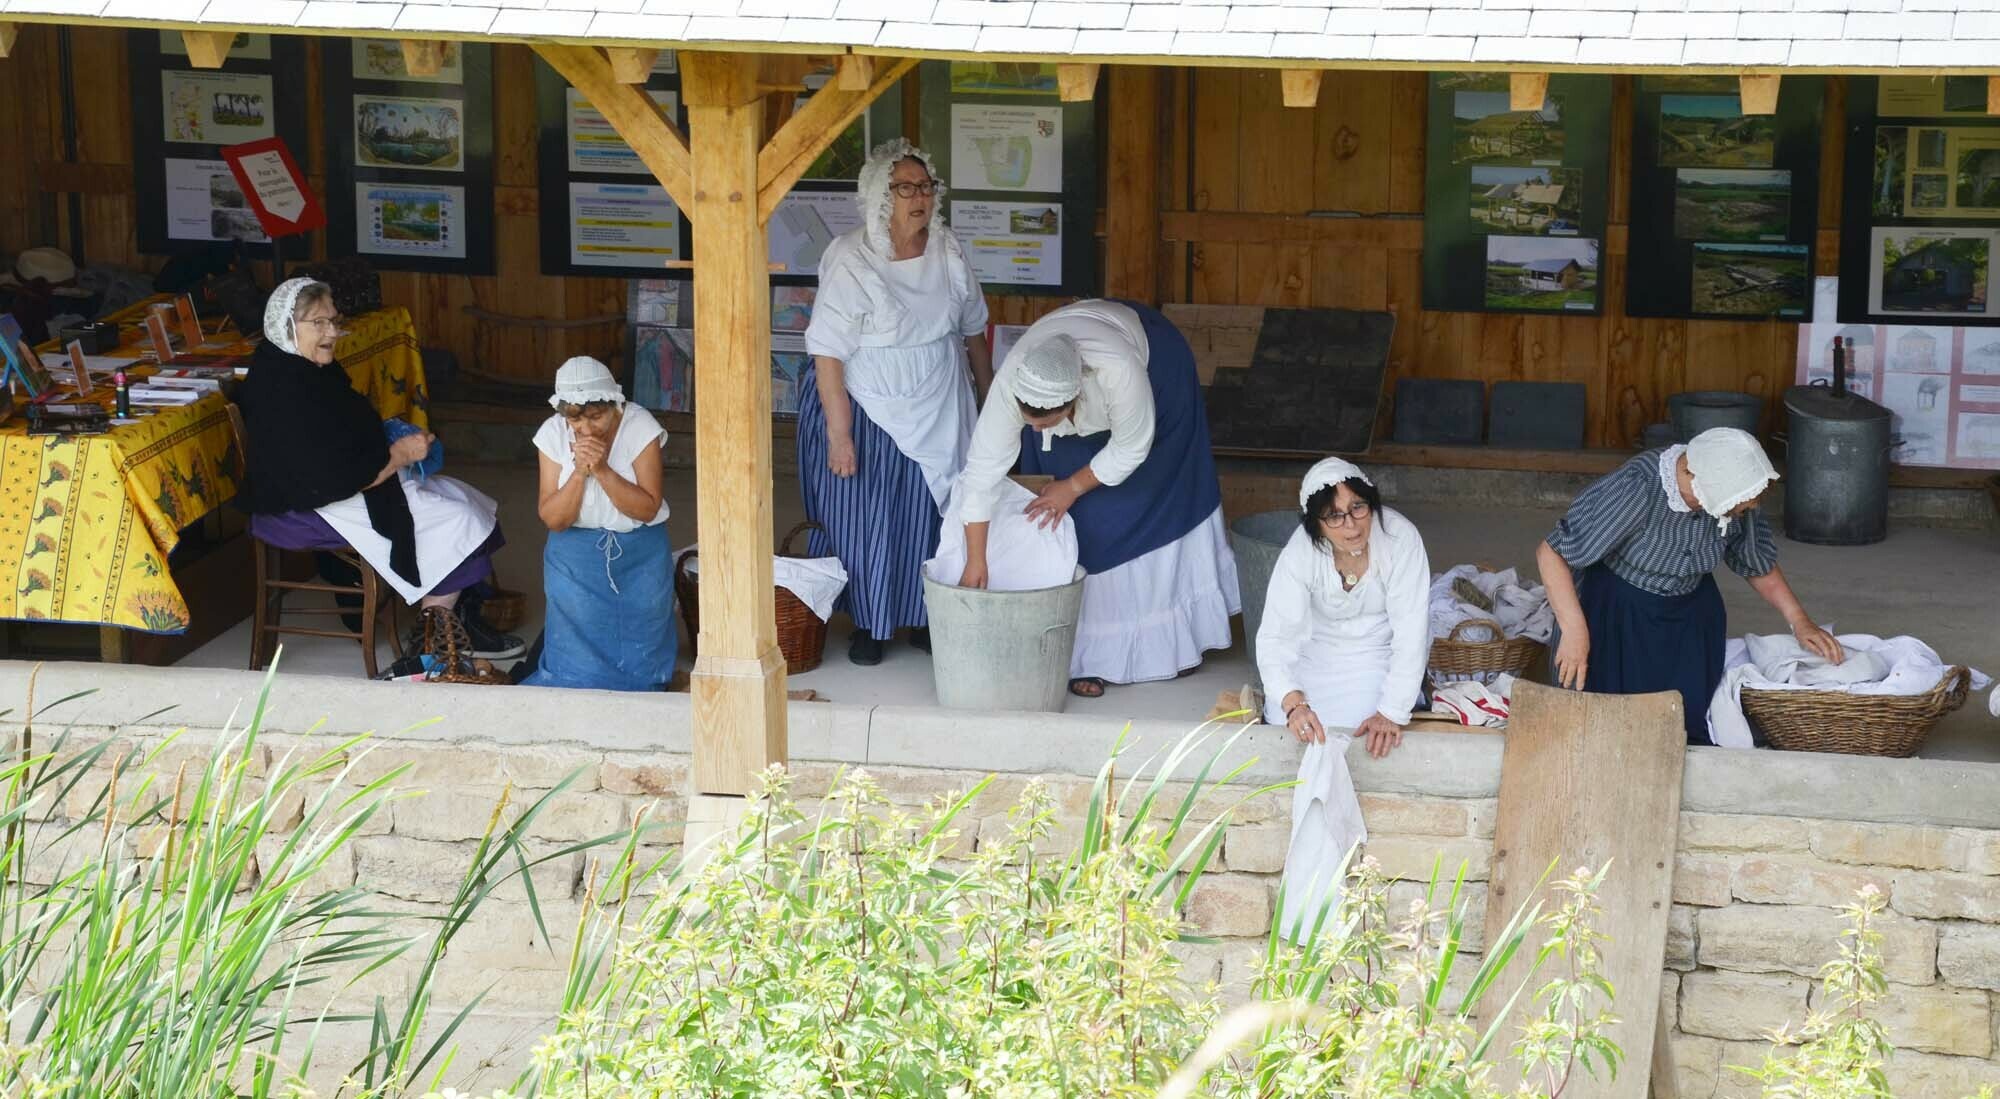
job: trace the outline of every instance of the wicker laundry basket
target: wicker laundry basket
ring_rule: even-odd
[[[800,674],[818,667],[822,660],[827,636],[827,623],[814,614],[811,608],[789,590],[781,586],[774,589],[777,638],[786,661],[788,674]],[[674,581],[678,600],[689,638],[688,652],[690,659],[696,657],[699,634],[699,578],[688,569],[698,554],[698,549],[690,549],[681,556],[675,567]],[[781,542],[779,552],[782,556],[800,558],[808,555],[794,552],[793,543],[800,534],[823,527],[814,522],[807,521],[794,526]]]
[[[1500,623],[1485,619],[1470,619],[1455,626],[1447,637],[1432,641],[1429,659],[1429,671],[1433,680],[1440,683],[1473,678],[1489,684],[1502,673],[1520,676],[1526,673],[1545,649],[1544,643],[1525,638],[1505,638]],[[1464,635],[1473,631],[1490,632],[1490,640],[1466,640]]]
[[[1970,671],[1954,665],[1931,691],[1919,696],[1860,695],[1834,691],[1772,690],[1740,690],[1741,706],[1751,725],[1777,749],[1900,757],[1914,756],[1937,721],[1965,703],[1970,687]]]
[[[495,569],[486,580],[492,591],[481,600],[479,606],[479,616],[487,626],[500,633],[511,633],[520,628],[525,618],[526,597],[522,592],[502,586]]]

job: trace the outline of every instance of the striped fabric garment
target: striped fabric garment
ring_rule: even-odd
[[[890,641],[898,628],[928,626],[921,576],[922,563],[936,553],[941,519],[921,467],[904,455],[887,433],[874,424],[856,401],[851,403],[857,472],[852,478],[837,477],[827,467],[827,423],[816,385],[816,369],[809,367],[801,380],[798,430],[799,475],[806,515],[826,529],[811,535],[810,551],[814,556],[837,555],[850,577],[834,609],[850,614],[857,626],[879,640]]]
[[[1716,519],[1699,510],[1680,512],[1670,507],[1659,473],[1661,450],[1651,450],[1636,456],[1580,493],[1546,541],[1574,568],[1580,570],[1602,561],[1618,576],[1639,589],[1662,596],[1681,596],[1690,592],[1721,563],[1745,578],[1764,575],[1777,565],[1776,546],[1769,523],[1759,510],[1751,510],[1732,522],[1727,536],[1718,532]]]

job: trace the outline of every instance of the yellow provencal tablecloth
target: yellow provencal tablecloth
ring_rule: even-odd
[[[13,581],[0,591],[0,618],[105,625],[156,633],[180,633],[189,626],[190,610],[167,569],[167,556],[178,543],[181,531],[235,496],[243,469],[223,396],[209,393],[190,405],[165,409],[99,436],[28,436],[24,411],[0,428],[0,561],[15,561]],[[340,362],[382,415],[428,427],[426,384],[409,313],[399,306],[356,318],[339,346]],[[116,318],[127,322],[143,313],[144,303]],[[113,353],[131,356],[136,346]]]

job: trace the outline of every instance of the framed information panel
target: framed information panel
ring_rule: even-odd
[[[535,63],[537,111],[540,125],[538,161],[541,270],[543,274],[651,278],[677,274],[663,270],[664,264],[689,257],[689,233],[684,217],[636,154],[586,98],[539,58]],[[670,119],[685,132],[685,118],[680,99],[677,53],[661,50],[645,88]]]

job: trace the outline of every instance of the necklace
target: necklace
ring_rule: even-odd
[[[1352,590],[1359,582],[1362,574],[1358,571],[1352,573],[1342,570],[1341,574],[1346,590]],[[1358,559],[1364,556],[1365,549],[1346,551],[1349,557]]]

